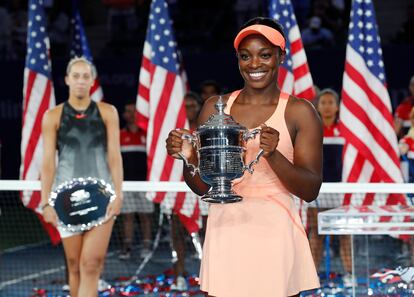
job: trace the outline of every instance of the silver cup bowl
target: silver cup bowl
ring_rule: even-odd
[[[243,157],[246,142],[260,133],[260,129],[255,129],[251,131],[234,121],[230,115],[224,113],[225,104],[220,97],[215,106],[218,112],[212,115],[206,123],[197,128],[193,135],[183,135],[183,138],[191,142],[196,149],[199,161],[197,165],[190,164],[184,156],[180,154],[187,167],[191,168],[191,172],[194,176],[198,172],[203,181],[211,186],[210,190],[202,198],[201,200],[212,203],[229,203],[241,201],[242,197],[233,191],[232,186],[232,181],[242,176],[245,170],[253,174],[253,165],[257,163],[263,152],[261,149],[255,159],[248,164],[244,164]]]

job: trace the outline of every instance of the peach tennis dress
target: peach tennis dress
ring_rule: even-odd
[[[319,287],[319,282],[307,238],[292,196],[284,187],[265,159],[261,158],[255,166],[253,175],[247,172],[239,179],[234,181],[234,190],[244,198],[241,202],[226,204],[210,204],[206,235],[203,251],[203,257],[200,270],[200,281],[201,289],[210,295],[220,297],[284,297],[298,294],[299,292]],[[281,93],[279,101],[274,113],[265,123],[280,132],[280,138],[277,148],[289,161],[293,162],[293,147],[284,116],[285,110],[289,97],[287,93]],[[259,151],[259,136],[247,143],[246,163],[252,160]],[[240,91],[232,92],[228,100],[225,112],[229,114],[232,105]]]

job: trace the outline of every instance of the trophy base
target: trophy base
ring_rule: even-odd
[[[242,196],[238,195],[232,190],[231,181],[221,177],[214,180],[211,184],[211,189],[204,195],[201,198],[202,201],[210,203],[218,203],[222,204],[227,203],[232,203],[242,201]]]
[[[216,194],[218,195],[211,194],[207,194],[201,197],[201,200],[205,202],[212,203],[219,203],[221,204],[238,202],[242,200],[242,197],[234,193],[230,193],[232,194]]]

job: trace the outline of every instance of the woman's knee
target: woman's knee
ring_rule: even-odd
[[[71,257],[69,257],[65,260],[67,260],[67,265],[69,273],[72,273],[79,274],[80,270],[79,259],[77,258]]]
[[[85,257],[81,259],[80,269],[82,273],[91,274],[99,274],[101,271],[103,265],[104,259],[103,257],[91,256],[89,257]]]

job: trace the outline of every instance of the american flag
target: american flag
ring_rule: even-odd
[[[316,95],[314,90],[312,77],[308,67],[307,58],[303,46],[299,29],[294,12],[293,7],[290,0],[272,0],[269,5],[269,11],[270,17],[278,21],[284,28],[286,36],[286,55],[284,63],[280,67],[278,81],[279,85],[283,91],[301,98],[312,100]]]
[[[21,153],[20,178],[24,180],[38,180],[40,176],[42,157],[42,152],[41,123],[43,115],[46,111],[55,105],[55,100],[51,74],[51,66],[49,54],[50,48],[47,33],[47,21],[42,0],[30,0],[28,4],[28,23],[27,50],[24,74],[23,103]],[[22,193],[22,201],[25,206],[40,213],[39,205],[41,198],[39,192],[26,192]],[[59,237],[55,230],[49,224],[48,230],[53,242],[59,241]]]
[[[165,141],[170,131],[176,128],[188,127],[184,102],[184,97],[186,90],[186,82],[185,75],[182,69],[177,48],[177,44],[174,37],[172,22],[169,17],[168,6],[165,0],[153,0],[151,5],[146,39],[144,45],[140,74],[136,107],[138,115],[137,120],[139,126],[146,131],[147,139],[148,181],[182,181],[182,161],[174,159],[166,154]],[[168,209],[173,209],[177,213],[189,218],[193,221],[199,217],[199,207],[196,199],[191,199],[192,195],[176,195],[172,193],[158,193],[149,197],[155,202],[162,203]],[[187,229],[192,230],[186,222]]]
[[[345,69],[343,79],[342,100],[340,110],[341,132],[345,140],[343,164],[343,182],[403,182],[402,174],[399,166],[399,162],[397,138],[394,131],[390,99],[386,85],[384,66],[374,9],[372,0],[354,0],[352,6],[349,28],[348,42],[346,52]],[[372,193],[365,195],[357,201],[355,196],[349,194],[345,195],[344,204],[360,204],[369,205],[374,203],[377,205],[405,203],[403,195],[381,195]]]
[[[72,58],[84,56],[89,62],[93,64],[93,59],[89,47],[79,10],[78,0],[72,0],[72,17],[71,22],[73,26],[73,30],[72,39],[71,49],[70,53]],[[95,101],[103,101],[103,92],[99,82],[98,78],[96,78],[90,92],[91,99]]]

